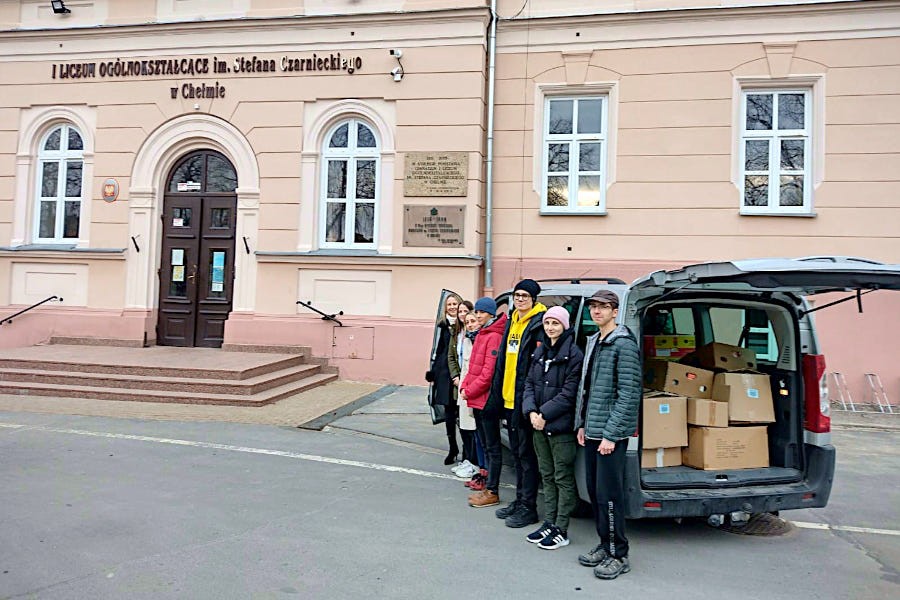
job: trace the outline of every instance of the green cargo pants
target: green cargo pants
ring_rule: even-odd
[[[575,510],[577,499],[577,491],[575,479],[576,436],[575,432],[548,435],[541,431],[533,431],[534,446],[538,461],[544,492],[544,520],[557,525],[562,531],[567,532],[571,514]]]

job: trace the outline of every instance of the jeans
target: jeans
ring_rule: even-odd
[[[496,411],[485,411],[476,409],[474,412],[477,428],[481,433],[487,463],[488,475],[485,489],[498,493],[499,489],[499,483],[502,467],[502,451],[500,433],[500,414]]]
[[[476,432],[473,430],[466,430],[460,429],[460,435],[462,439],[462,460],[467,460],[474,465],[477,462],[476,449]]]
[[[459,408],[457,403],[451,401],[445,408],[445,413],[446,417],[445,424],[446,432],[448,440],[449,454],[454,456],[458,454],[459,450],[456,435],[458,412]]]
[[[537,496],[539,484],[539,469],[533,443],[532,426],[523,418],[518,419],[518,425],[513,428],[513,409],[504,408],[503,413],[507,423],[507,429],[516,471],[516,500],[530,509],[536,509]]]
[[[627,556],[629,550],[628,541],[625,535],[625,514],[624,473],[628,440],[624,439],[616,443],[614,451],[607,455],[601,455],[598,451],[600,440],[585,439],[585,456],[586,482],[595,516],[597,532],[603,545],[612,557],[621,558]]]
[[[567,533],[571,514],[575,510],[577,499],[577,491],[575,479],[575,462],[577,442],[575,433],[547,434],[541,431],[534,431],[533,439],[544,490],[544,520],[557,526]]]

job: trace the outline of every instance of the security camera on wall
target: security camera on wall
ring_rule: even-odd
[[[400,82],[402,79],[403,75],[403,71],[400,67],[396,67],[390,71],[391,75],[392,75],[395,82]]]
[[[392,57],[398,58],[398,59],[402,57],[403,53],[404,52],[400,49],[390,49],[389,52]]]

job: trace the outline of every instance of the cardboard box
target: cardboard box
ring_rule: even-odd
[[[662,335],[648,335],[643,337],[643,348],[645,357],[650,358],[664,360],[678,360],[694,350],[694,336]]]
[[[716,427],[727,427],[729,424],[729,406],[727,402],[703,399],[689,398],[687,402],[687,423],[692,425]]]
[[[714,379],[712,399],[728,403],[729,422],[752,423],[770,423],[775,421],[774,407],[770,384],[769,376],[764,374],[752,372],[729,372],[717,374]]]
[[[644,376],[644,385],[652,389],[695,398],[711,398],[714,373],[710,371],[678,363],[659,360],[649,360],[645,363]]]
[[[751,349],[716,342],[699,347],[695,352],[696,364],[703,368],[719,371],[730,371],[757,368],[756,352]]]
[[[643,415],[641,433],[642,447],[648,449],[657,448],[679,447],[687,445],[687,398],[683,396],[662,394],[654,391],[643,397]]]
[[[641,457],[641,468],[657,468],[674,466],[678,466],[682,464],[682,447],[667,448],[643,449]]]
[[[769,466],[767,427],[761,426],[719,428],[689,426],[689,444],[683,451],[682,456],[683,464],[703,470],[715,470],[753,468],[763,468]]]

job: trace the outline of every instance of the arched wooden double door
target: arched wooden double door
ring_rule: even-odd
[[[237,196],[237,179],[234,167],[222,154],[209,150],[191,152],[181,159],[170,172],[164,194],[162,249],[159,274],[160,283],[159,312],[157,327],[157,344],[179,346],[220,347],[223,341],[224,325],[232,308]]]

